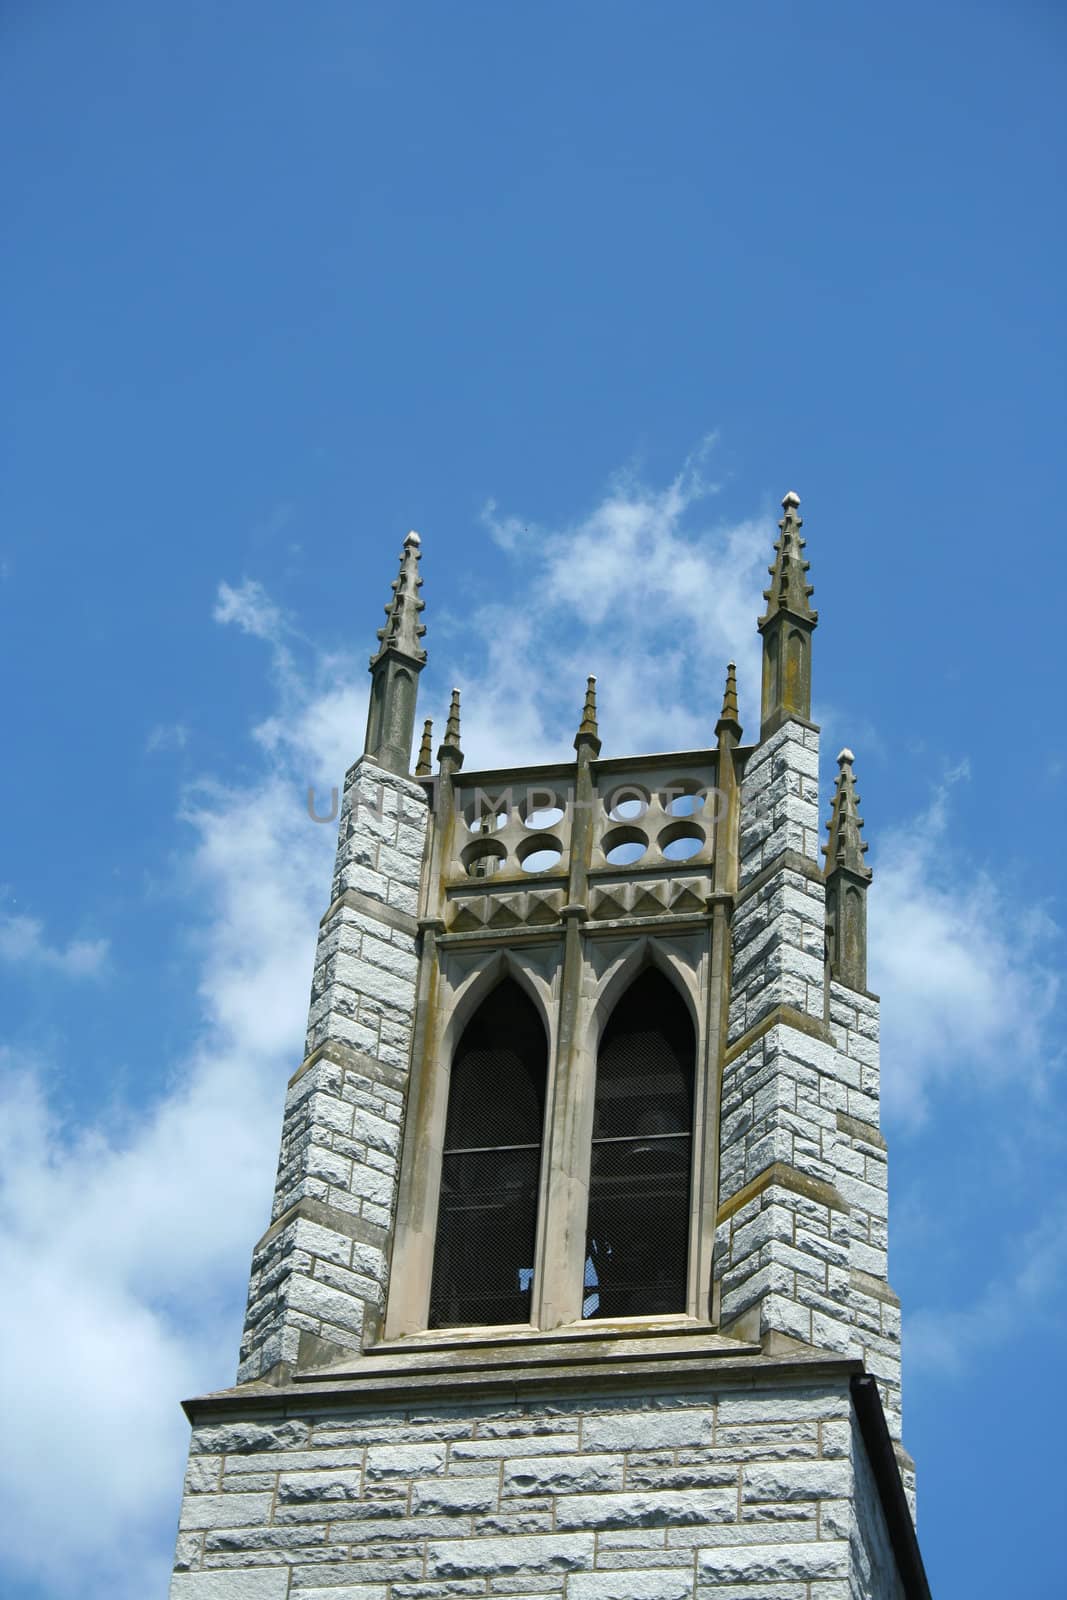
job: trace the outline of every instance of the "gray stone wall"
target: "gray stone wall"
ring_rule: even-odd
[[[849,1254],[853,1319],[868,1371],[877,1379],[891,1436],[901,1439],[901,1316],[899,1300],[888,1283],[888,1160],[886,1143],[879,1129],[880,1066],[879,1061],[879,1004],[876,999],[833,982],[830,986],[830,1028],[838,1054],[854,1065],[854,1073],[847,1085],[843,1104],[838,1114],[837,1187],[849,1206]]]
[[[900,1309],[888,1282],[886,1145],[879,1130],[878,1002],[829,978],[825,960],[825,892],[818,861],[818,733],[799,722],[787,722],[749,757],[742,784],[739,841],[739,894],[731,926],[732,966],[727,1049],[722,1082],[717,1270],[722,1327],[764,1342],[795,1340],[863,1359],[879,1381],[891,1433],[900,1440]]]
[[[286,1101],[271,1226],[255,1248],[238,1376],[243,1383],[275,1370],[320,1364],[359,1349],[380,1327],[387,1285],[389,1237],[395,1203],[418,963],[416,918],[428,813],[423,789],[361,759],[346,776],[332,899],[320,929],[313,980],[305,1062],[291,1080]]]
[[[586,1600],[898,1600],[878,1505],[853,1500],[865,1464],[852,1434],[848,1379],[768,1388],[703,1385],[688,1393],[626,1399],[586,1393],[562,1399],[362,1411],[338,1409],[200,1424],[194,1430],[171,1600],[457,1600],[460,1596],[559,1597]]]

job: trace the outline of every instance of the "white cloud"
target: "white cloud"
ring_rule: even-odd
[[[882,1094],[888,1112],[915,1120],[925,1115],[931,1090],[951,1079],[963,1091],[1010,1080],[1039,1091],[1058,1056],[1048,1034],[1059,991],[1061,931],[1041,908],[1019,900],[990,870],[953,847],[949,825],[952,786],[969,775],[965,763],[949,772],[925,813],[875,839],[871,852],[876,873],[870,896],[871,985],[884,999]]]
[[[573,523],[549,529],[517,514],[500,515],[495,501],[489,501],[481,516],[494,541],[521,563],[521,591],[505,604],[483,607],[469,622],[466,635],[477,639],[481,654],[454,662],[452,679],[463,686],[463,742],[469,768],[564,757],[578,725],[587,674],[597,675],[599,720],[606,755],[651,749],[702,747],[713,743],[727,659],[737,661],[744,714],[752,728],[758,711],[759,647],[754,625],[775,529],[770,518],[725,525],[708,516],[707,503],[717,490],[705,473],[714,442],[709,437],[665,488],[649,487],[633,473],[620,474],[599,503]]]
[[[173,1067],[171,1091],[139,1115],[127,1109],[80,1127],[67,1127],[46,1098],[47,1064],[1,1056],[5,1101],[0,1107],[0,1275],[15,1293],[6,1326],[5,1361],[20,1381],[7,1385],[4,1452],[0,1456],[0,1563],[15,1579],[28,1575],[58,1597],[110,1595],[130,1600],[166,1590],[188,1433],[178,1398],[233,1381],[243,1292],[252,1244],[268,1222],[285,1080],[300,1059],[316,925],[328,888],[334,829],[311,824],[305,808],[308,769],[337,774],[355,745],[351,666],[336,661],[337,678],[320,662],[315,688],[302,688],[289,663],[285,666],[286,715],[263,750],[261,777],[246,789],[206,780],[187,794],[182,812],[192,837],[182,874],[198,913],[200,1027],[190,1055]],[[18,953],[75,970],[89,959],[78,945],[53,952],[30,919],[8,919],[0,932]],[[223,605],[222,614],[248,631],[244,612]],[[255,615],[283,619],[259,596]]]
[[[247,634],[274,642],[279,638],[283,624],[282,614],[261,585],[254,580],[246,579],[235,588],[225,582],[221,582],[213,615],[215,620],[221,623],[235,623]]]
[[[63,945],[53,945],[46,939],[42,921],[27,915],[0,913],[0,959],[14,965],[51,972],[70,978],[98,978],[105,969],[109,952],[109,941],[103,938],[94,940],[74,939]]]

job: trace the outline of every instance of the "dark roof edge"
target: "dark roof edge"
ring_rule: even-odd
[[[890,1437],[875,1378],[861,1372],[852,1376],[851,1383],[853,1404],[878,1491],[906,1600],[932,1600],[931,1593],[892,1441]]]

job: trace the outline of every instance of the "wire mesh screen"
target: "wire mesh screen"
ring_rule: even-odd
[[[618,1317],[682,1311],[686,1306],[693,1081],[695,1045],[692,1026],[683,1000],[664,975],[650,970],[637,979],[618,1004],[605,1029],[599,1052],[592,1152],[583,1311],[584,1317]]]
[[[529,1320],[547,1063],[545,1033],[532,1003],[514,981],[506,980],[489,995],[465,1029],[452,1063],[429,1320],[430,1327],[492,1325]]]

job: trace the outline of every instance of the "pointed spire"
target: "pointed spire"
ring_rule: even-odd
[[[598,755],[601,749],[601,742],[598,731],[595,676],[588,676],[587,685],[582,717],[574,742],[575,749],[580,751],[584,745],[590,747],[594,756]]]
[[[732,661],[728,663],[721,713],[715,728],[716,737],[721,741],[724,733],[734,733],[735,742],[739,742],[742,734],[742,729],[739,719],[739,709],[736,676],[736,664]]]
[[[401,552],[399,575],[392,582],[392,598],[386,606],[386,626],[378,631],[379,647],[370,662],[372,685],[363,755],[375,764],[404,777],[410,772],[411,749],[415,723],[417,678],[428,656],[420,641],[427,630],[418,619],[425,605],[417,593],[423,584],[418,569],[421,552],[420,536],[414,530],[407,535]]]
[[[757,624],[763,640],[763,661],[760,739],[765,740],[787,721],[797,719],[811,726],[811,637],[819,616],[808,603],[814,588],[805,580],[809,565],[803,558],[805,542],[800,536],[799,497],[791,490],[782,501],[784,515],[779,524],[780,536],[775,545],[776,559],[770,570],[771,586],[763,592],[768,608]]]
[[[829,831],[829,843],[823,847],[827,857],[825,872],[826,886],[827,956],[831,973],[838,982],[851,989],[866,992],[867,976],[867,890],[873,874],[862,859],[868,847],[859,836],[864,825],[858,811],[859,799],[855,789],[852,752],[846,748],[838,756],[839,772],[835,787]]]
[[[423,581],[419,573],[421,542],[419,534],[412,529],[406,537],[401,554],[399,576],[392,581],[393,596],[386,606],[386,625],[376,633],[381,645],[371,665],[389,651],[399,652],[420,665],[426,661],[426,652],[419,643],[427,629],[418,620],[425,606],[418,593]]]
[[[770,588],[763,591],[763,597],[768,602],[766,613],[759,623],[760,630],[778,611],[788,611],[794,616],[817,622],[817,613],[810,607],[810,597],[815,589],[805,580],[810,564],[802,556],[807,542],[799,536],[804,521],[797,513],[801,501],[794,491],[789,491],[782,501],[784,515],[779,523],[780,537],[775,544],[776,560],[768,570],[772,580]]]
[[[432,719],[426,719],[423,726],[423,730],[418,758],[415,770],[416,777],[429,777],[432,773]]]
[[[451,698],[444,739],[438,751],[438,762],[450,762],[457,769],[462,766],[463,754],[460,742],[460,692],[458,688],[452,688]]]
[[[844,748],[838,756],[839,773],[836,781],[830,820],[828,824],[829,840],[822,848],[827,857],[826,868],[827,875],[841,866],[869,880],[872,876],[871,869],[866,866],[862,858],[869,848],[860,835],[864,825],[858,811],[859,797],[856,791],[853,769],[854,755],[850,749]]]

